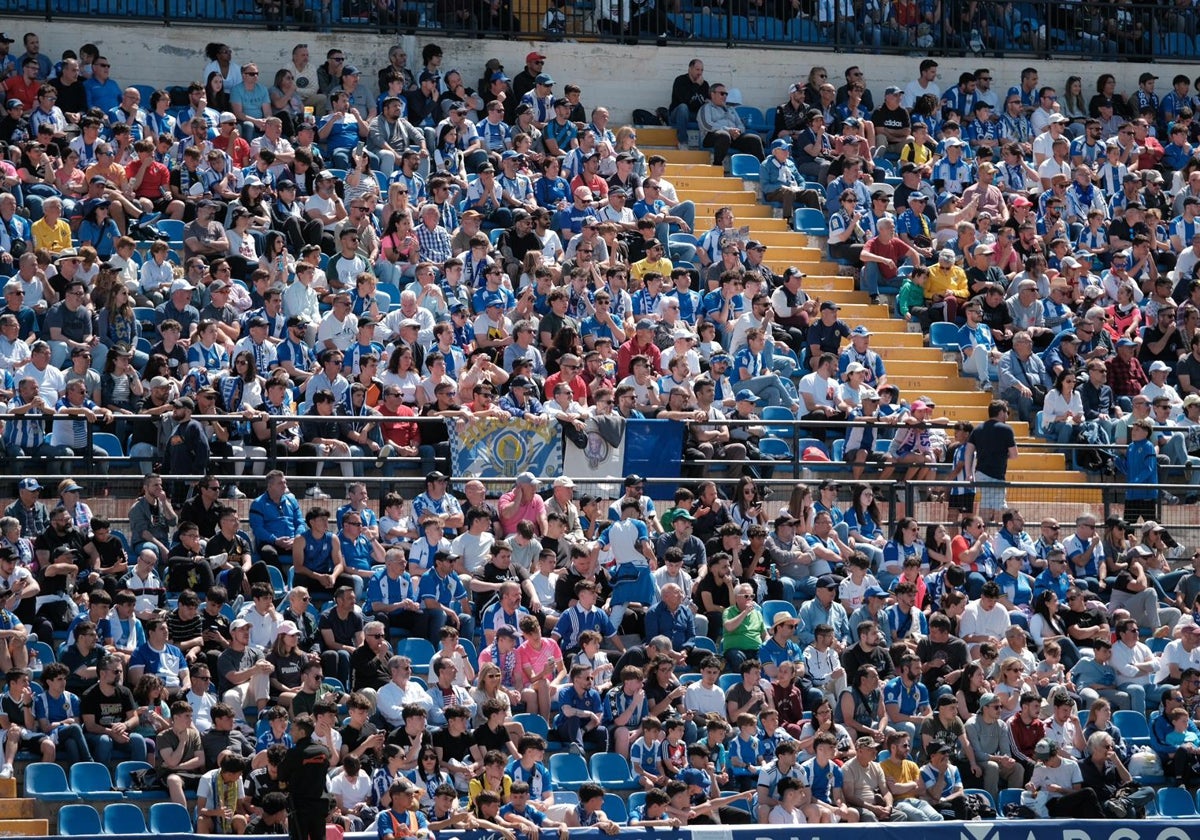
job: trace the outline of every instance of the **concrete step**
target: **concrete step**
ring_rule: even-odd
[[[889,381],[895,380],[897,376],[916,377],[937,377],[952,378],[958,375],[957,366],[952,363],[935,360],[927,360],[906,359],[887,361],[886,368]]]
[[[735,219],[740,219],[744,224],[746,219],[772,219],[772,208],[758,204],[752,201],[744,204],[731,201],[724,201],[720,203],[705,201],[696,204],[696,216],[697,220],[702,218],[709,219],[713,218],[716,210],[726,206],[734,207]]]
[[[723,167],[713,165],[706,160],[701,162],[683,161],[674,160],[666,154],[666,150],[659,149],[653,151],[643,150],[647,155],[654,154],[662,154],[668,161],[666,172],[668,179],[674,181],[677,177],[689,176],[726,178]]]
[[[45,819],[5,819],[0,821],[0,836],[9,837],[46,837],[49,833],[49,821]]]
[[[638,145],[648,157],[652,152],[647,151],[647,146],[676,147],[678,138],[674,128],[660,126],[636,126]]]
[[[653,154],[661,154],[670,164],[698,164],[711,166],[712,158],[712,152],[708,150],[682,150],[671,148],[654,149]],[[722,167],[712,167],[720,172]]]
[[[6,798],[0,798],[0,820],[29,819],[35,817],[35,800],[31,798]]]
[[[685,191],[703,194],[707,192],[725,194],[730,192],[747,191],[753,194],[755,190],[744,187],[744,182],[739,178],[720,176],[690,175],[669,179],[681,194]]]
[[[1009,459],[1009,470],[1048,472],[1047,471],[1059,472],[1066,469],[1066,456],[1061,453],[1044,450],[1023,450],[1016,459]]]
[[[0,799],[12,798],[17,796],[17,782],[14,777],[9,779],[0,779]]]

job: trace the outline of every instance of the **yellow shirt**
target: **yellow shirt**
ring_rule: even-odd
[[[905,143],[900,152],[900,158],[902,162],[911,162],[918,166],[926,165],[932,161],[933,154],[926,145],[914,142],[909,143]]]
[[[630,268],[630,273],[631,277],[639,280],[643,278],[645,274],[652,272],[656,272],[662,275],[663,278],[669,279],[673,268],[671,261],[665,257],[655,262],[651,262],[645,259],[633,263]]]
[[[956,265],[944,270],[939,263],[929,267],[929,275],[925,287],[925,296],[927,300],[931,300],[936,296],[950,294],[962,299],[969,298],[969,293],[965,271]]]
[[[36,248],[45,249],[55,254],[71,247],[71,231],[69,225],[64,219],[60,219],[52,229],[43,218],[32,224],[32,233]]]
[[[886,779],[901,784],[919,781],[920,770],[915,762],[905,759],[903,762],[890,758],[879,763]],[[916,799],[918,794],[913,793],[892,796],[895,800]]]

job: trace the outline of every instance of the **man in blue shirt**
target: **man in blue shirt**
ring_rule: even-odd
[[[262,559],[270,565],[280,566],[280,554],[290,558],[295,537],[300,533],[303,524],[303,519],[297,499],[288,490],[286,477],[281,470],[274,470],[265,475],[267,491],[252,502],[249,514],[250,524]]]
[[[898,675],[884,685],[884,700],[887,711],[889,723],[896,729],[906,731],[915,739],[918,725],[931,713],[931,709],[928,689],[921,681],[922,670],[920,657],[912,653],[902,656]]]
[[[603,702],[600,694],[593,686],[592,669],[586,665],[573,665],[570,672],[570,684],[559,690],[560,711],[555,720],[555,725],[561,740],[568,743],[568,750],[575,755],[584,756],[586,742],[592,743],[596,749],[606,749],[608,744],[608,732],[602,722]]]
[[[419,590],[420,600],[429,619],[429,639],[437,638],[442,628],[448,623],[454,625],[459,631],[460,636],[468,639],[474,636],[475,621],[470,614],[470,601],[466,588],[452,568],[457,556],[443,551],[437,551],[434,556],[433,568],[421,575]]]

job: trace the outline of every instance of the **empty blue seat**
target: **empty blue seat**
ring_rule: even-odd
[[[433,645],[427,639],[410,637],[400,641],[397,646],[398,655],[406,656],[410,658],[414,667],[426,666],[431,662],[435,652]]]
[[[103,818],[104,833],[114,835],[134,835],[145,834],[147,829],[144,817],[139,806],[132,803],[114,803],[107,806],[104,811]]]
[[[152,805],[150,811],[150,831],[155,834],[190,834],[193,830],[192,821],[187,809],[175,802],[159,802]]]
[[[739,153],[732,156],[730,160],[730,172],[733,177],[738,177],[744,180],[753,181],[759,181],[760,177],[760,162],[752,155]]]
[[[82,836],[97,835],[102,833],[101,820],[95,808],[89,804],[76,804],[64,805],[58,814],[58,834],[65,836]]]
[[[107,766],[98,762],[79,762],[70,767],[70,779],[71,789],[83,799],[101,801],[117,801],[123,799],[123,793],[114,789],[113,781]]]
[[[76,802],[79,798],[78,794],[71,790],[64,769],[56,763],[39,761],[31,764],[25,769],[24,787],[26,796],[48,802]]]
[[[958,342],[958,335],[959,329],[955,324],[947,322],[936,322],[931,324],[929,336],[931,345],[940,349],[944,352],[958,352],[960,348]]]
[[[563,790],[577,791],[581,785],[592,780],[587,766],[582,757],[569,753],[558,753],[550,756],[549,768],[552,781],[552,787],[554,791]]]
[[[628,762],[621,754],[601,752],[592,755],[589,761],[589,768],[593,780],[600,784],[607,790],[633,790],[638,789],[639,785],[632,777],[632,773]]]
[[[1158,790],[1157,795],[1159,812],[1161,816],[1170,818],[1187,819],[1196,819],[1200,817],[1197,812],[1196,805],[1188,791],[1181,787],[1163,787]]]

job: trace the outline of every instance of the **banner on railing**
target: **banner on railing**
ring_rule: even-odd
[[[475,420],[460,427],[454,420],[447,420],[454,476],[465,477],[510,477],[528,471],[539,477],[560,475],[562,471],[562,431],[557,421],[538,425],[522,419],[487,418]]]

